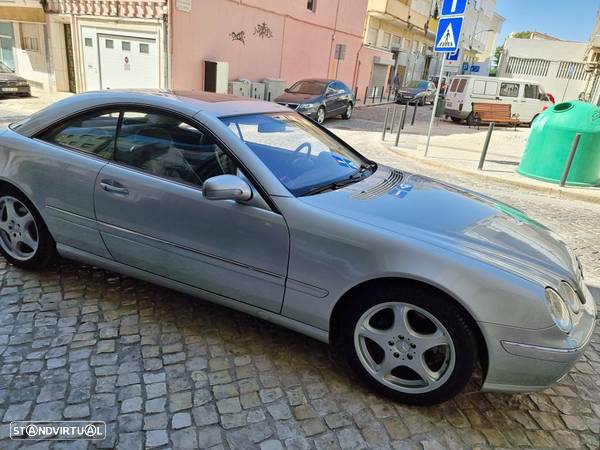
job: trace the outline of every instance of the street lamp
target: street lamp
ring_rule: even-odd
[[[495,31],[494,29],[485,29],[487,30],[482,30],[478,32],[472,34],[471,37],[469,47],[469,51],[472,51],[473,49],[473,43],[475,36],[485,33]],[[471,69],[472,65],[470,63],[469,66],[469,72],[467,73],[471,74]]]

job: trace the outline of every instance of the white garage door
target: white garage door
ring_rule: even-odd
[[[127,36],[98,34],[98,38],[100,65],[100,89],[133,88],[159,88],[159,66],[156,40]]]

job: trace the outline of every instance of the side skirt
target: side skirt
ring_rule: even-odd
[[[259,318],[289,329],[325,343],[329,342],[328,332],[272,312],[261,309],[227,297],[222,296],[185,284],[135,268],[131,267],[115,261],[95,255],[61,244],[57,244],[57,251],[62,257],[87,264],[93,265],[138,279],[152,283],[218,304]]]

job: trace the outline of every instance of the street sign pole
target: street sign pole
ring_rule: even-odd
[[[435,114],[437,109],[437,105],[438,105],[442,81],[444,66],[447,54],[443,52],[442,60],[440,66],[440,71],[439,75],[437,88],[431,117],[428,132],[426,146],[424,156],[427,157],[428,153],[433,126],[435,118]]]

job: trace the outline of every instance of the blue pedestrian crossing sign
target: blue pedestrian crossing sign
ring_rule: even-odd
[[[466,9],[467,0],[444,0],[443,2],[441,15],[444,16],[459,15],[463,15]]]
[[[434,48],[434,51],[438,53],[453,53],[457,51],[459,46],[459,42],[463,21],[463,17],[442,17],[439,22]]]

